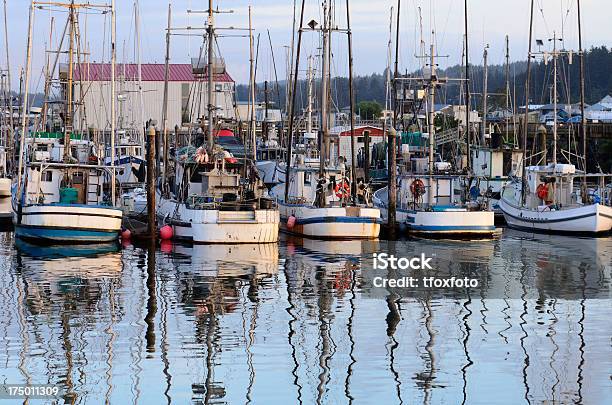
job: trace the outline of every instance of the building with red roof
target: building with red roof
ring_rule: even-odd
[[[118,126],[126,128],[137,127],[142,115],[145,121],[152,119],[157,121],[158,128],[162,126],[162,116],[165,76],[165,64],[141,64],[142,80],[143,106],[144,113],[141,112],[138,82],[138,64],[118,64],[115,67]],[[74,92],[76,101],[74,128],[78,129],[87,127],[102,130],[110,129],[110,97],[111,67],[110,63],[82,63],[75,66],[73,73]],[[168,128],[194,122],[207,115],[207,91],[208,83],[207,66],[202,67],[197,61],[193,63],[169,64],[168,75]],[[226,70],[222,59],[215,67],[213,78],[216,113],[219,118],[230,119],[235,118],[235,82]],[[68,65],[63,63],[60,67],[60,77],[65,84],[68,73]]]

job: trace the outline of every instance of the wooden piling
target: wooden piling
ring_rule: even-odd
[[[156,168],[156,131],[154,126],[150,124],[148,132],[148,140],[147,144],[148,148],[148,152],[146,161],[147,163],[147,202],[148,224],[148,234],[151,239],[154,240],[157,234],[156,219],[156,205],[155,190]]]

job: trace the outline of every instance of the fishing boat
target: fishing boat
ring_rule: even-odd
[[[207,84],[208,116],[207,121],[206,144],[198,147],[190,146],[178,148],[173,158],[175,171],[173,192],[169,192],[167,187],[162,186],[157,209],[157,213],[161,222],[172,226],[176,238],[189,240],[195,243],[273,243],[278,241],[279,225],[279,212],[274,201],[266,197],[266,188],[258,177],[257,170],[252,159],[245,157],[238,159],[216,142],[215,134],[219,131],[220,121],[217,116],[214,87],[213,83],[217,72],[225,73],[225,66],[219,64],[221,58],[215,55],[216,28],[214,24],[214,11],[211,6],[208,12],[207,41],[207,64],[201,68],[205,73]],[[252,32],[249,28],[251,48],[251,86],[254,82],[253,69],[253,43]],[[256,156],[255,127],[251,122],[253,158]],[[162,178],[168,178],[164,171]]]
[[[285,182],[272,188],[270,195],[278,201],[281,219],[281,229],[289,233],[306,237],[326,239],[375,239],[379,237],[381,221],[379,208],[372,207],[368,200],[359,201],[356,194],[355,174],[356,156],[354,133],[354,97],[352,89],[352,58],[349,56],[349,82],[351,110],[350,114],[352,142],[351,155],[351,171],[347,168],[342,157],[338,156],[332,164],[330,141],[329,109],[330,103],[328,90],[330,82],[329,61],[331,60],[330,37],[334,30],[332,22],[333,12],[325,2],[323,9],[323,22],[321,29],[323,48],[322,54],[321,125],[320,151],[318,164],[307,161],[306,156],[292,153],[293,144],[294,114],[297,80],[294,79],[289,118],[289,135]],[[294,77],[298,77],[300,46],[298,46]],[[350,33],[349,11],[347,9],[347,29]],[[309,89],[309,112],[312,104],[312,93]],[[311,66],[309,62],[309,84],[312,79]],[[306,134],[312,133],[310,123]],[[353,52],[349,43],[349,55]],[[302,35],[301,26],[298,35]]]
[[[542,57],[547,61],[552,59],[553,94],[552,155],[550,163],[545,132],[540,152],[538,165],[524,165],[521,177],[516,179],[502,189],[500,207],[509,226],[521,230],[553,233],[558,234],[598,234],[612,231],[612,189],[609,185],[612,174],[588,174],[586,170],[587,166],[587,143],[584,89],[584,65],[579,21],[580,89],[582,145],[582,158],[578,158],[577,162],[582,163],[582,170],[577,169],[570,159],[576,154],[558,152],[558,89],[558,67],[559,59],[569,54],[571,59],[571,51],[557,48],[557,42],[562,40],[555,33],[548,42],[552,42],[552,51],[532,53],[532,43],[529,44],[529,62],[534,57]],[[527,79],[525,88],[529,89],[531,62],[527,67]],[[523,151],[526,157],[527,145],[527,137],[523,138]],[[524,133],[527,133],[528,113],[526,108]],[[529,101],[529,91],[525,98]],[[528,158],[534,159],[536,154]],[[578,179],[579,185],[575,184]]]
[[[66,100],[63,118],[60,127],[51,132],[32,132],[26,114],[22,114],[18,176],[13,188],[14,225],[16,237],[45,243],[100,243],[117,240],[121,226],[122,211],[115,206],[116,182],[114,167],[99,164],[100,159],[96,154],[95,144],[87,138],[87,134],[73,130],[74,107],[78,104],[73,93],[74,70],[81,66],[73,59],[76,54],[75,43],[79,4],[73,2],[67,4],[70,46],[67,51],[69,62],[65,71],[60,70],[60,79],[66,83],[61,88],[62,97]],[[28,94],[31,72],[32,30],[34,10],[32,6],[31,10],[27,52],[27,60],[23,111],[28,111]],[[45,85],[45,100],[49,99],[49,86]],[[114,134],[114,115],[111,120],[111,134]],[[55,72],[51,70],[46,78],[48,82]],[[115,137],[111,136],[111,150]],[[111,87],[114,89],[114,75]],[[114,51],[112,65],[114,70]],[[114,25],[114,8],[112,13]],[[114,101],[114,90],[111,94]]]
[[[420,78],[407,78],[407,80],[415,80],[427,90],[419,104],[426,105],[426,111],[428,134],[422,134],[428,141],[427,155],[423,156],[409,156],[398,180],[396,216],[401,228],[411,233],[428,236],[446,237],[491,236],[497,233],[494,221],[494,214],[485,203],[469,198],[465,190],[470,188],[470,175],[457,173],[450,163],[436,157],[436,128],[434,124],[435,113],[434,109],[435,97],[435,89],[449,79],[437,77],[434,41],[432,37],[429,59],[429,71]],[[380,207],[387,216],[389,188],[383,188],[375,193],[374,200],[375,206]]]
[[[251,179],[242,177],[245,167],[245,163],[229,156],[221,150],[210,163],[199,160],[198,152],[193,153],[193,146],[178,150],[179,155],[175,161],[177,192],[170,198],[160,196],[157,212],[162,222],[173,227],[175,237],[199,243],[269,243],[278,241],[279,213],[273,201],[262,194],[263,185],[259,185]],[[250,164],[247,175],[256,170]]]

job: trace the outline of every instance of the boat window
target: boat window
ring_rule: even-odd
[[[75,172],[72,177],[72,180],[73,184],[83,184],[84,182],[84,176],[82,172]]]
[[[363,136],[359,136],[358,138],[357,136],[357,142],[360,143],[364,143],[365,141]]]
[[[52,182],[53,174],[53,172],[51,171],[43,171],[41,174],[41,181],[46,182]]]
[[[311,179],[312,177],[310,172],[305,172],[304,175],[304,184],[309,185],[311,185]]]
[[[47,145],[45,144],[37,144],[36,147],[36,151],[41,151],[43,152],[48,150]]]

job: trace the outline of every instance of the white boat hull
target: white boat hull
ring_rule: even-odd
[[[279,211],[274,209],[259,209],[248,211],[224,211],[216,209],[190,209],[185,204],[163,199],[158,207],[158,215],[173,227],[175,238],[190,240],[196,243],[274,243],[278,241],[279,227]]]
[[[494,213],[490,211],[443,210],[445,211],[407,211],[406,225],[409,231],[414,233],[425,234],[453,235],[457,236],[462,235],[472,235],[476,234],[485,235],[490,235],[496,233],[496,229],[494,223]]]
[[[500,202],[500,207],[507,223],[510,227],[521,230],[530,231],[561,233],[599,233],[610,232],[612,229],[612,207],[596,204],[557,210],[552,210],[547,207],[539,207],[536,209],[521,208],[509,202],[502,198]]]
[[[20,213],[15,213],[13,219],[15,227],[16,236],[25,239],[37,240],[43,242],[92,243],[112,241],[118,239],[121,228],[122,213],[120,209],[95,205],[67,204],[43,204],[41,205],[27,205],[23,206]]]
[[[497,232],[494,223],[494,211],[470,211],[458,208],[438,209],[431,211],[396,208],[396,219],[401,231],[405,230],[412,233],[436,235],[464,236],[475,235],[491,235]],[[388,213],[387,206],[387,187],[377,191],[374,195],[374,205],[380,208],[384,220],[386,221]]]
[[[349,207],[334,207],[318,208],[311,206],[296,204],[285,204],[278,202],[281,216],[281,229],[289,233],[319,239],[375,239],[379,237],[381,223],[380,212],[377,208]],[[295,222],[293,226],[288,225],[289,216],[295,216]]]

